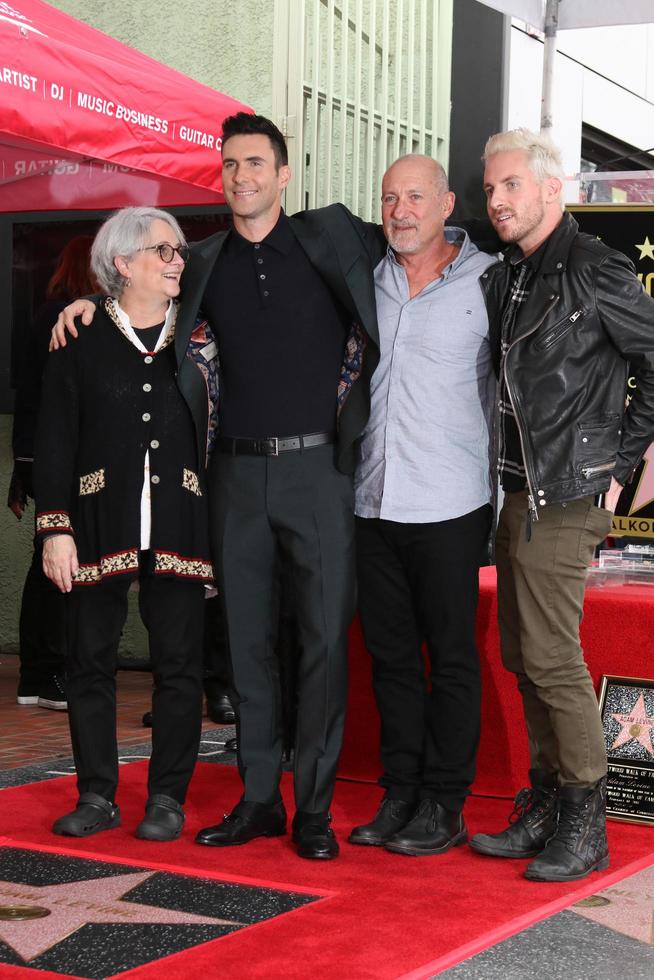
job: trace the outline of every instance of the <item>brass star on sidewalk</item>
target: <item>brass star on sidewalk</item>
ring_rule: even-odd
[[[48,950],[86,924],[94,923],[202,925],[243,927],[245,923],[213,917],[202,916],[129,901],[121,900],[125,894],[152,876],[155,872],[139,872],[70,883],[46,886],[36,886],[0,881],[0,904],[36,905],[50,910],[49,917],[15,922],[0,922],[0,938],[25,960],[31,960]]]
[[[654,260],[654,244],[650,243],[649,239],[646,235],[644,242],[641,244],[636,244],[634,247],[640,250],[640,258],[641,262],[644,258],[649,258]]]

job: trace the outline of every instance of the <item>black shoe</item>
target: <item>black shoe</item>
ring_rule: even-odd
[[[496,857],[521,858],[533,857],[541,852],[556,830],[558,814],[558,783],[556,775],[538,770],[530,770],[532,787],[521,790],[516,796],[513,811],[510,816],[508,829],[494,834],[476,834],[470,841],[471,848],[480,853]]]
[[[303,813],[298,811],[294,817],[293,826],[293,841],[297,846],[297,852],[299,856],[307,859],[328,860],[336,858],[339,854],[339,846],[335,835],[330,826],[331,820],[331,814],[319,814]]]
[[[559,790],[559,814],[557,830],[540,854],[526,868],[524,877],[534,881],[574,881],[585,877],[595,870],[605,870],[609,865],[608,846],[606,834],[606,778],[602,778],[595,787],[588,788],[564,786]]]
[[[413,856],[432,855],[443,853],[453,846],[464,844],[468,837],[462,814],[446,810],[440,803],[431,799],[425,799],[420,802],[413,817],[404,828],[393,836],[385,845],[386,849],[392,852]]]
[[[18,684],[16,700],[19,705],[38,705],[39,681],[31,681],[21,677]]]
[[[119,807],[97,794],[88,792],[80,795],[77,806],[75,810],[57,819],[54,823],[52,829],[55,834],[68,836],[81,837],[90,836],[98,832],[118,827],[121,823]]]
[[[68,706],[64,679],[61,675],[53,675],[40,685],[38,697],[38,706],[56,710],[67,710]]]
[[[226,846],[244,844],[258,837],[271,837],[280,836],[286,833],[286,813],[282,800],[272,806],[248,801],[240,801],[231,813],[225,815],[224,820],[219,824],[200,830],[195,839],[197,843],[210,846]]]
[[[227,740],[224,744],[224,750],[227,752],[232,752],[236,753],[238,750],[238,738],[235,736]]]
[[[140,822],[136,830],[136,837],[146,840],[159,841],[171,841],[176,839],[181,835],[185,819],[184,811],[180,803],[174,799],[164,794],[153,794],[146,803],[144,819]]]
[[[415,804],[401,800],[385,797],[382,801],[376,815],[370,823],[354,827],[347,840],[352,844],[382,846],[395,834],[403,829],[409,821],[415,809]]]
[[[207,695],[206,699],[207,715],[211,721],[217,724],[234,724],[235,720],[235,713],[230,698],[226,693]]]
[[[148,711],[143,714],[142,719],[142,724],[144,727],[151,728],[152,726],[152,711]]]

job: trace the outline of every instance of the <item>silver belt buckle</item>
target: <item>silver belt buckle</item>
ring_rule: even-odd
[[[270,437],[270,441],[274,443],[274,451],[271,452],[270,455],[277,456],[279,455],[279,441],[278,437]]]

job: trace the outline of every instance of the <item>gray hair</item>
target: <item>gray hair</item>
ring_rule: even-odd
[[[161,220],[167,223],[177,237],[180,244],[186,244],[186,239],[175,217],[166,211],[151,207],[139,207],[125,207],[110,216],[99,229],[94,240],[91,251],[91,267],[101,289],[108,295],[118,299],[123,291],[126,281],[115,266],[114,259],[119,256],[128,259],[146,245],[150,229],[154,221]]]
[[[528,165],[539,184],[550,177],[554,177],[564,182],[565,177],[560,150],[553,142],[549,136],[541,133],[538,134],[525,128],[516,129],[493,135],[487,140],[481,160],[486,163],[491,156],[504,152],[522,151],[526,153]],[[561,205],[563,208],[563,200],[561,196]]]

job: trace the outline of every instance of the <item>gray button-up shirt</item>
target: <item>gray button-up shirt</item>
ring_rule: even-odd
[[[405,523],[427,523],[462,517],[490,500],[490,443],[495,389],[488,335],[488,320],[478,276],[497,259],[478,250],[461,228],[446,228],[447,241],[461,245],[459,254],[440,276],[411,300],[406,272],[390,248],[375,270],[375,279],[381,358],[371,382],[371,413],[361,444],[361,460],[355,477],[356,515],[366,518],[379,518]]]

